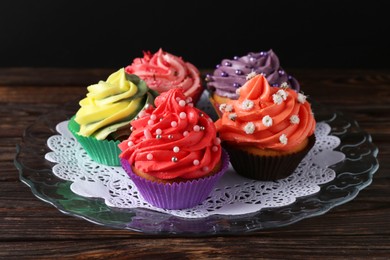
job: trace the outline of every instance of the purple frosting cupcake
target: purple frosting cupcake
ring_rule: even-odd
[[[267,52],[251,52],[244,56],[240,57],[236,56],[232,59],[223,59],[214,71],[212,75],[208,74],[206,77],[206,85],[211,94],[230,99],[238,99],[238,95],[235,90],[246,83],[248,74],[263,74],[271,86],[282,87],[287,86],[299,92],[300,86],[297,80],[290,75],[289,76],[280,65],[279,59],[272,49]]]

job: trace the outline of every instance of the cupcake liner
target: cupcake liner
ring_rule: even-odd
[[[165,209],[182,209],[194,207],[205,200],[210,194],[214,186],[227,170],[229,165],[229,156],[223,149],[221,159],[222,161],[220,170],[213,175],[197,179],[174,183],[162,183],[150,181],[143,178],[134,173],[127,160],[121,159],[121,163],[123,168],[132,180],[143,198],[149,203],[154,206]]]
[[[273,181],[285,178],[291,175],[295,170],[303,159],[314,145],[315,141],[315,137],[313,134],[309,139],[309,143],[305,148],[298,152],[279,156],[264,156],[252,154],[240,149],[224,143],[223,146],[229,154],[232,166],[237,173],[238,174],[244,177],[256,180],[265,181]]]
[[[195,107],[196,105],[199,101],[204,90],[203,86],[198,89],[196,91],[193,95],[192,98],[192,102],[194,105]]]
[[[211,94],[209,96],[209,100],[216,113],[219,118],[223,117],[222,116],[222,113],[219,108],[219,106],[220,104],[215,101]]]
[[[110,166],[121,166],[119,156],[121,152],[118,146],[121,141],[107,140],[98,140],[93,137],[87,137],[77,134],[80,128],[79,124],[75,121],[73,116],[68,123],[68,128],[76,139],[85,150],[92,160],[98,163]]]

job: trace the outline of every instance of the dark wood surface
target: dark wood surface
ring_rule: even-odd
[[[306,93],[324,104],[335,108],[356,119],[361,127],[372,136],[373,141],[379,148],[378,158],[380,165],[371,185],[362,190],[355,199],[332,209],[325,214],[305,219],[285,227],[231,236],[191,237],[168,237],[147,235],[126,230],[113,229],[91,223],[82,219],[66,215],[50,205],[38,199],[32,194],[31,189],[20,181],[18,171],[14,165],[16,146],[21,140],[24,130],[41,116],[86,93],[85,87],[107,77],[113,70],[105,69],[64,69],[0,68],[0,259],[126,259],[130,258],[149,259],[240,259],[244,258],[297,259],[390,259],[390,70],[382,70],[288,69],[299,80]]]

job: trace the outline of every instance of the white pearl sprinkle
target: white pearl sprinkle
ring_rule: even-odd
[[[253,108],[254,104],[254,102],[250,100],[244,100],[241,105],[241,108],[245,110],[249,110]]]
[[[129,147],[134,145],[135,144],[131,141],[130,141],[127,143]]]
[[[162,134],[162,130],[159,128],[158,129],[157,128],[155,132],[157,135],[161,135]]]
[[[227,104],[223,103],[219,105],[219,110],[222,112],[224,112],[226,108]]]
[[[184,107],[186,105],[186,101],[182,100],[179,101],[179,106]]]
[[[186,101],[187,103],[191,103],[192,102],[192,98],[191,97],[187,97]]]
[[[179,116],[181,119],[185,119],[187,115],[186,114],[185,112],[181,112],[179,115]]]
[[[255,130],[255,126],[253,122],[249,122],[244,126],[244,130],[246,134],[253,134]]]
[[[281,96],[283,100],[286,100],[288,95],[288,92],[284,91],[286,90],[281,89],[277,91],[277,94]]]
[[[140,118],[144,116],[145,116],[145,111],[143,110],[141,111],[140,111],[138,115]]]
[[[181,150],[180,149],[178,146],[174,146],[176,147],[173,147],[173,150],[176,154],[177,153]]]
[[[289,88],[289,84],[287,82],[283,82],[280,86],[280,88],[286,89]]]
[[[176,100],[178,103],[181,99],[178,97],[176,97]]]
[[[177,122],[176,121],[172,121],[171,124],[172,127],[176,127],[177,126]]]
[[[254,71],[250,72],[248,75],[247,73],[246,79],[247,81],[256,76],[258,74]]]
[[[156,115],[152,114],[150,117],[151,120],[156,120]]]
[[[197,164],[198,166],[200,162],[198,162],[200,161],[195,159],[193,162],[193,165],[197,166]]]
[[[218,146],[213,146],[212,149],[213,152],[217,152],[218,150]]]
[[[189,132],[188,131],[184,131],[183,134],[184,137],[188,136]]]
[[[144,129],[144,135],[146,139],[151,139],[152,137],[152,136],[149,130],[148,129]]]
[[[283,101],[283,99],[281,95],[277,94],[273,94],[272,96],[273,100],[274,103],[278,105],[280,105]]]
[[[268,127],[272,126],[273,122],[272,118],[268,115],[267,115],[262,118],[262,122],[264,126]]]
[[[221,139],[218,137],[216,137],[213,141],[214,144],[216,145],[220,145],[221,143]]]
[[[152,126],[154,123],[154,121],[152,120],[148,120],[148,125]]]
[[[195,105],[192,103],[188,103],[189,108],[190,107],[193,107]]]
[[[298,93],[297,99],[299,103],[304,104],[306,100],[307,97],[303,94],[302,93]]]
[[[147,153],[147,158],[148,160],[152,160],[153,159],[153,155],[149,153],[148,155]]]
[[[209,171],[209,167],[205,166],[201,169],[205,172]]]
[[[284,144],[285,146],[287,144],[288,140],[287,136],[284,134],[282,134],[279,138],[280,143]]]
[[[290,118],[290,122],[293,124],[299,124],[300,120],[299,116],[297,115],[292,115]]]
[[[235,121],[237,117],[237,114],[236,113],[232,113],[228,115],[228,118],[233,121]]]
[[[193,130],[197,132],[200,131],[200,126],[199,125],[195,125],[193,128]]]
[[[225,111],[230,112],[233,110],[233,106],[229,104],[227,105],[226,106]]]

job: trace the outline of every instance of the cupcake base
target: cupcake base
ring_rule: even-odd
[[[221,159],[222,161],[220,169],[215,174],[202,178],[197,179],[171,183],[164,183],[152,181],[143,178],[134,173],[127,160],[121,159],[121,163],[123,168],[132,180],[145,201],[156,207],[166,209],[182,209],[194,207],[205,200],[210,194],[214,186],[226,171],[229,165],[229,155],[223,150]]]
[[[73,116],[68,123],[68,128],[75,138],[85,150],[89,157],[94,161],[98,163],[110,166],[120,166],[119,155],[121,152],[118,146],[121,141],[107,140],[98,140],[93,137],[87,137],[79,135],[78,132],[80,128],[79,124],[75,121]]]
[[[232,166],[237,173],[242,176],[251,179],[263,181],[273,181],[285,178],[291,175],[295,170],[303,159],[314,145],[315,143],[315,137],[314,134],[309,137],[308,144],[300,151],[282,155],[257,155],[225,143],[223,145],[224,149],[228,152]]]

